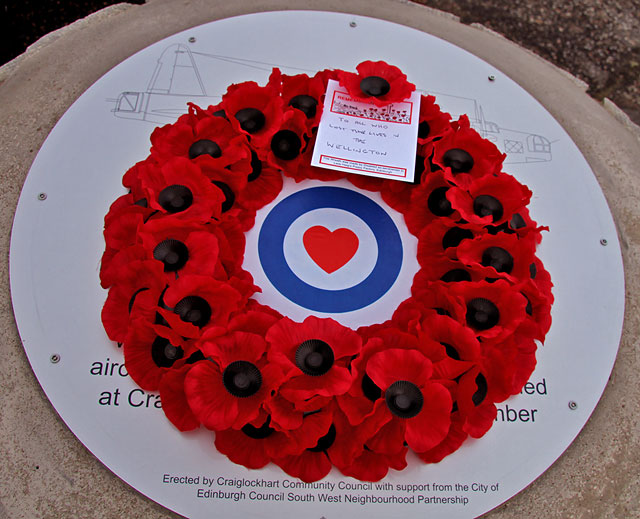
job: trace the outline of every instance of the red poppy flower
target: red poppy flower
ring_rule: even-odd
[[[323,100],[326,90],[328,80],[326,71],[320,72],[311,78],[305,74],[290,76],[278,74],[279,70],[274,68],[274,72],[270,77],[270,84],[274,81],[279,83],[280,90],[284,105],[291,107],[302,112],[306,119],[306,125],[309,130],[314,127],[318,126],[322,114],[323,104]]]
[[[514,234],[499,233],[495,235],[485,235],[472,240],[464,240],[457,249],[457,255],[460,262],[482,273],[488,278],[493,279],[498,278],[505,279],[513,283],[530,277],[530,266],[533,262],[535,251],[535,245],[530,238],[519,238]]]
[[[205,222],[220,215],[224,198],[222,192],[210,183],[208,178],[204,176],[198,167],[187,159],[175,158],[158,167],[147,167],[140,177],[141,190],[148,202],[150,207],[164,214],[170,214],[181,219],[190,219]]]
[[[249,137],[251,145],[254,149],[268,147],[271,138],[281,125],[283,106],[283,102],[276,89],[272,86],[260,87],[257,83],[249,81],[239,84],[231,85],[223,96],[221,105],[235,130]]]
[[[479,363],[481,354],[480,344],[471,329],[462,325],[450,317],[442,315],[432,314],[424,319],[421,323],[421,330],[418,335],[421,350],[433,361],[434,379],[453,380],[468,370],[475,364]]]
[[[531,280],[540,292],[541,296],[547,298],[550,304],[552,304],[554,299],[551,291],[553,286],[549,272],[545,269],[541,260],[536,256],[530,268]]]
[[[247,177],[247,184],[244,190],[244,195],[239,202],[240,205],[250,211],[255,211],[274,200],[282,189],[283,183],[282,175],[279,170],[270,166],[267,162],[263,162],[258,156],[255,151],[252,151],[251,166],[251,171]]]
[[[160,381],[159,389],[163,412],[169,421],[179,430],[183,432],[193,430],[199,427],[200,423],[191,410],[187,401],[184,389],[184,381],[187,374],[192,367],[190,364],[186,364],[179,368],[166,371]]]
[[[136,244],[138,228],[148,219],[153,210],[129,203],[134,197],[130,194],[119,198],[110,208],[109,212],[105,217],[104,239],[106,247],[101,259],[100,276],[102,288],[109,288],[116,280],[114,276],[120,268],[130,261],[146,259],[145,251],[135,250],[128,250],[125,254],[121,254]]]
[[[428,283],[424,285],[417,283],[415,278],[412,288],[413,298],[401,303],[393,315],[392,320],[400,329],[415,333],[423,319],[427,316],[437,314],[450,316],[459,321],[464,319],[466,309],[463,297],[452,294],[449,288],[450,284],[439,282]]]
[[[100,279],[102,288],[108,288],[117,283],[120,271],[130,263],[136,261],[143,261],[149,258],[147,252],[141,244],[136,244],[121,250],[111,249],[106,249],[101,259],[100,270]]]
[[[498,231],[509,229],[508,225],[515,216],[514,226],[524,227],[525,223],[519,215],[514,216],[528,204],[532,193],[511,176],[501,173],[479,178],[471,183],[468,190],[452,188],[450,196],[451,203],[460,213],[464,220],[482,225],[490,225]]]
[[[499,280],[492,283],[487,282],[452,284],[450,288],[452,295],[460,297],[464,300],[466,311],[463,323],[473,329],[477,336],[488,339],[504,338],[515,331],[525,318],[526,298],[504,280]]]
[[[214,275],[221,270],[218,259],[218,241],[215,235],[209,232],[210,226],[198,226],[194,224],[188,224],[183,221],[170,216],[150,221],[140,227],[138,235],[147,253],[148,258],[161,262],[165,273],[171,281],[178,275],[191,274]]]
[[[132,205],[109,214],[105,221],[104,236],[107,249],[118,251],[130,246],[136,243],[138,229],[150,214],[149,210],[140,206]]]
[[[133,380],[143,389],[149,391],[158,390],[160,379],[168,370],[181,367],[192,353],[196,351],[194,345],[187,342],[181,337],[170,329],[159,325],[154,325],[143,319],[135,319],[130,324],[126,338],[123,345],[123,349],[127,371]]]
[[[123,176],[122,183],[124,187],[128,188],[136,204],[146,207],[149,205],[141,184],[141,177],[146,175],[149,169],[153,170],[158,167],[158,163],[149,157],[143,161],[138,162],[127,171]]]
[[[141,214],[144,220],[146,220],[154,210],[148,208],[145,200],[143,200],[136,202],[132,192],[119,197],[110,207],[108,212],[105,216],[105,227],[109,226],[112,220],[125,213],[136,212]]]
[[[288,474],[305,482],[312,482],[321,479],[327,475],[333,466],[327,452],[334,444],[336,436],[336,430],[332,422],[333,418],[333,408],[328,407],[306,416],[301,427],[289,435],[290,442],[294,443],[303,448],[295,453],[276,457],[273,462],[279,466]]]
[[[459,413],[453,413],[451,420],[451,425],[446,437],[440,444],[422,453],[418,453],[418,457],[425,463],[438,463],[448,455],[456,451],[464,442],[468,438],[468,433],[463,430],[463,426],[464,422]]]
[[[228,276],[239,275],[242,270],[242,264],[244,259],[245,235],[238,221],[228,219],[218,222],[213,222],[208,226],[208,230],[216,236],[218,242],[219,252],[219,259]]]
[[[467,116],[461,116],[457,130],[445,134],[443,138],[433,143],[434,148],[433,163],[444,169],[451,181],[464,188],[470,185],[473,179],[485,175],[499,173],[505,157],[491,141],[484,139],[474,130],[470,126]]]
[[[474,367],[466,373],[460,378],[456,401],[457,411],[463,421],[462,430],[474,438],[481,438],[492,426],[497,414],[497,408],[491,399],[486,396],[490,390],[486,376],[481,372],[480,367]]]
[[[411,204],[411,196],[415,187],[423,181],[425,177],[426,159],[419,151],[415,159],[414,178],[411,183],[394,181],[388,181],[381,184],[380,189],[380,193],[383,200],[392,208],[406,216]]]
[[[200,166],[202,170],[227,168],[231,171],[248,173],[250,162],[250,151],[246,137],[236,132],[229,121],[224,118],[206,114],[199,117],[191,116],[175,123],[156,128],[151,136],[152,147],[150,156],[159,162],[164,162],[176,157],[188,158]]]
[[[267,163],[271,166],[281,170],[286,175],[296,179],[298,170],[303,160],[303,154],[307,149],[307,144],[310,138],[310,134],[307,127],[306,118],[302,111],[293,109],[289,109],[283,114],[280,126],[277,131],[273,134],[270,140],[269,146],[265,154]]]
[[[388,349],[418,349],[418,341],[415,337],[392,328],[380,330],[368,340],[360,355],[353,360],[351,367],[353,382],[348,392],[337,397],[337,402],[353,426],[361,423],[374,412],[374,405],[377,400],[383,397],[381,388],[377,386],[366,373],[366,367],[369,360],[375,354]]]
[[[241,293],[228,283],[215,280],[207,276],[193,275],[185,275],[180,277],[168,287],[164,294],[164,303],[172,310],[162,309],[157,310],[176,332],[185,337],[195,338],[201,335],[200,329],[208,325],[219,326],[226,326],[230,314],[240,308],[244,298]]]
[[[271,397],[271,392],[278,388],[282,375],[277,366],[267,363],[265,354],[266,344],[260,336],[244,332],[234,332],[230,335],[218,338],[215,342],[206,342],[200,345],[207,361],[196,363],[187,374],[185,380],[185,393],[192,412],[204,426],[212,430],[239,429],[257,417],[262,404]]]
[[[262,468],[275,458],[297,451],[297,445],[291,441],[288,435],[271,427],[271,418],[262,411],[255,420],[243,426],[240,430],[232,429],[217,431],[215,435],[215,445],[218,451],[226,456],[233,462],[252,469]]]
[[[359,101],[370,102],[378,106],[384,106],[407,99],[415,89],[415,85],[407,81],[407,76],[399,69],[382,61],[375,62],[365,61],[356,66],[357,74],[339,70],[338,75],[341,86],[345,87],[352,98]]]
[[[443,255],[451,259],[457,259],[457,252],[458,246],[462,243],[483,235],[487,233],[486,229],[477,225],[466,223],[459,223],[453,220],[446,218],[441,218],[433,222],[422,229],[418,235],[418,243],[417,258],[420,264],[423,265],[429,262],[431,258]]]
[[[365,447],[359,456],[355,457],[350,465],[339,469],[344,475],[352,477],[362,481],[378,481],[385,477],[388,473],[389,468],[399,471],[407,467],[406,455],[408,448],[404,447],[397,452],[392,454],[377,453],[371,450],[365,444]]]
[[[153,322],[159,299],[165,287],[165,280],[161,265],[154,261],[134,261],[124,266],[117,274],[118,282],[111,287],[101,313],[103,325],[110,339],[117,342],[124,342],[128,331],[129,323],[134,319],[140,317]]]
[[[468,190],[453,187],[449,198],[453,207],[460,212],[461,216],[467,221],[480,224],[489,224],[497,226],[510,221],[515,213],[523,209],[529,203],[532,193],[527,187],[521,184],[513,176],[503,173],[489,175],[473,180],[469,186]]]
[[[431,143],[436,139],[440,138],[452,130],[450,122],[451,120],[451,115],[441,111],[440,107],[435,103],[435,97],[431,95],[426,96],[422,94],[421,98],[418,131],[418,144],[422,146],[426,146],[425,151],[426,156],[430,155],[431,151]]]
[[[212,168],[202,172],[210,179],[215,190],[219,191],[223,199],[221,206],[221,214],[215,219],[219,222],[226,221],[237,221],[242,231],[246,231],[253,227],[255,218],[255,211],[248,210],[242,201],[246,197],[245,190],[248,182],[246,174],[238,174],[225,169]]]
[[[483,360],[482,371],[487,381],[487,385],[491,390],[489,397],[495,402],[501,402],[513,395],[518,394],[529,379],[536,365],[536,345],[533,339],[517,333],[502,341],[483,341]]]
[[[298,454],[279,457],[274,460],[285,472],[306,482],[316,481],[327,475],[334,465],[341,471],[352,464],[354,458],[364,449],[363,440],[371,435],[377,424],[371,421],[354,430],[343,413],[335,405],[331,405],[316,413],[306,416],[302,427],[291,433],[290,438],[303,436],[307,438],[309,426],[312,422],[315,434],[311,435],[317,439]],[[320,430],[321,435],[317,435]]]
[[[452,185],[446,180],[443,171],[437,171],[427,175],[422,183],[414,188],[411,194],[410,203],[405,214],[405,219],[407,227],[412,234],[418,235],[423,228],[433,221],[440,218],[446,218],[452,221],[456,221],[460,220],[460,215],[452,206],[448,198]]]
[[[417,452],[423,452],[436,446],[444,439],[448,432],[450,424],[450,414],[452,407],[452,400],[448,389],[441,384],[431,379],[433,369],[431,361],[417,350],[389,349],[371,357],[366,367],[366,373],[371,379],[384,393],[384,398],[376,403],[376,411],[384,414],[390,418],[390,423],[397,431],[401,431],[408,446]]]
[[[331,319],[321,319],[309,315],[302,323],[295,323],[286,317],[271,327],[267,333],[266,338],[270,345],[269,357],[271,361],[282,367],[289,379],[280,389],[281,395],[292,401],[304,400],[317,396],[332,396],[345,393],[350,387],[352,379],[348,366],[352,356],[358,354],[361,348],[361,339],[355,332]]]
[[[228,327],[229,331],[242,331],[257,334],[264,337],[271,326],[282,319],[282,315],[278,312],[269,307],[260,304],[253,300],[250,300],[248,305],[230,319]]]
[[[539,290],[532,279],[524,281],[516,286],[522,295],[526,298],[525,317],[522,323],[517,329],[517,333],[543,342],[546,335],[551,325],[551,308],[553,301],[553,296],[550,292],[546,293]]]
[[[419,286],[426,286],[429,282],[440,281],[447,283],[454,283],[468,281],[480,281],[486,278],[485,273],[480,269],[467,265],[459,260],[454,260],[444,256],[437,256],[421,268],[414,277],[414,285]],[[420,259],[425,260],[424,255]]]

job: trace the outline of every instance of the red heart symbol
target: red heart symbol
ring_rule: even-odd
[[[333,231],[333,232],[322,226],[314,226],[305,231],[303,238],[304,247],[308,254],[315,263],[326,272],[330,274],[347,264],[355,254],[359,246],[359,240],[356,234],[350,230],[345,228],[340,228]]]

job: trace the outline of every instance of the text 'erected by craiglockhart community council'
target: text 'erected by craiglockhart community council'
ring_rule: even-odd
[[[309,502],[333,504],[348,503],[360,505],[375,504],[396,504],[417,506],[430,505],[446,505],[464,507],[477,495],[499,492],[501,485],[497,482],[457,482],[391,483],[387,482],[377,483],[341,480],[337,481],[322,481],[310,483],[289,479],[249,478],[239,478],[220,475],[187,475],[164,473],[162,477],[162,484],[183,486],[194,498],[212,500],[266,502]]]

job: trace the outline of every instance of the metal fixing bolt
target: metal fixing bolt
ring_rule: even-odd
[[[192,36],[193,37],[191,37],[187,40],[191,43],[195,43],[196,42],[196,38]]]
[[[351,21],[349,25],[351,28],[355,28],[357,25],[356,21]]]
[[[38,200],[43,201],[47,199],[47,194],[43,192],[42,192],[37,195]]]
[[[576,410],[578,406],[578,404],[574,401],[569,401],[568,404],[569,409],[572,410]]]
[[[606,246],[608,243],[608,241],[604,238],[603,237],[600,241],[600,243],[602,246]]]
[[[492,82],[495,81],[496,78],[495,75],[489,75],[488,78],[488,80]]]
[[[50,362],[54,364],[56,364],[61,360],[61,356],[58,354],[52,354],[50,358]]]

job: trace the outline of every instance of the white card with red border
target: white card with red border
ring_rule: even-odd
[[[311,164],[315,166],[351,173],[410,182],[414,181],[414,173],[420,103],[420,93],[416,91],[408,99],[381,107],[371,103],[354,100],[338,82],[330,79],[327,89],[322,117],[319,126]]]

